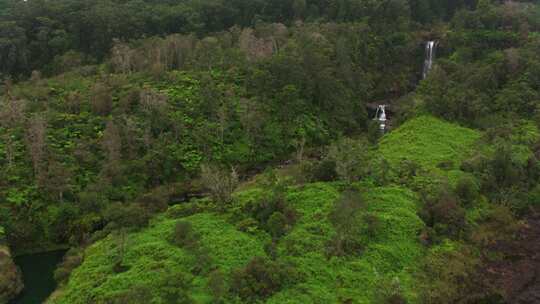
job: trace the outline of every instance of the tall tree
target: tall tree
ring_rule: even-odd
[[[38,178],[38,180],[42,177],[43,169],[43,162],[45,157],[46,151],[46,134],[47,124],[43,114],[41,113],[37,113],[29,120],[26,133],[26,141],[27,149],[29,153],[31,158],[34,171],[34,175]]]
[[[105,129],[103,133],[102,142],[102,146],[105,152],[107,163],[106,161],[105,171],[109,177],[115,177],[119,173],[121,157],[122,142],[121,141],[120,131],[112,119],[107,122]]]
[[[20,73],[28,72],[29,51],[27,43],[27,38],[25,33],[25,29],[17,25],[17,23],[12,21],[2,21],[0,18],[0,77],[3,74],[11,75],[16,75]]]

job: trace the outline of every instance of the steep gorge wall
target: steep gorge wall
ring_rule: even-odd
[[[12,298],[16,296],[23,288],[23,284],[21,274],[19,270],[15,264],[12,258],[11,252],[4,239],[3,229],[0,225],[0,304],[6,303]]]

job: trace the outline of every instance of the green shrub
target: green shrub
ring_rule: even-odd
[[[72,249],[67,252],[62,261],[57,267],[54,272],[54,278],[56,282],[61,283],[67,281],[72,271],[77,267],[82,264],[84,254],[82,250]]]
[[[364,176],[368,172],[366,172],[369,143],[366,139],[355,140],[348,138],[344,138],[339,140],[330,146],[327,161],[335,162],[335,170],[339,178],[344,181],[350,183]]]
[[[479,194],[479,187],[473,177],[466,176],[459,179],[455,188],[455,192],[459,199],[465,206],[469,206],[478,198]]]
[[[167,217],[174,219],[181,218],[196,214],[202,210],[201,206],[194,202],[189,202],[191,203],[183,203],[169,207],[166,212]]]
[[[210,290],[214,299],[216,302],[220,302],[222,298],[226,295],[227,291],[227,285],[226,278],[222,271],[218,269],[213,271],[209,274],[208,283],[208,287]]]
[[[521,225],[518,220],[513,214],[509,207],[500,205],[496,205],[489,209],[482,218],[478,220],[477,227],[471,232],[471,239],[473,243],[481,247],[489,246],[500,241],[513,239],[517,231],[520,229]]]
[[[335,180],[337,177],[336,168],[336,164],[333,160],[327,159],[322,160],[304,161],[301,165],[301,170],[303,174],[309,181],[313,182],[322,181],[326,181],[326,182]]]
[[[406,304],[408,303],[406,299],[402,294],[401,286],[400,281],[398,277],[395,277],[390,280],[383,280],[381,284],[380,282],[375,293],[376,302],[383,304]]]
[[[534,206],[532,207],[540,206],[540,184],[538,184],[529,192],[528,197],[528,202],[529,206]],[[1,240],[1,236],[0,238]]]
[[[331,256],[358,255],[361,253],[365,245],[364,236],[366,228],[364,220],[366,206],[359,192],[352,190],[346,190],[336,202],[331,212],[329,213],[328,218],[335,228],[336,233],[327,244],[327,254]],[[375,224],[374,220],[371,224]]]
[[[116,294],[110,297],[107,301],[107,303],[116,304],[123,304],[127,303],[140,304],[145,304],[151,302],[152,300],[151,292],[148,287],[144,286],[137,286],[133,288],[133,289]]]
[[[326,245],[326,253],[328,257],[334,256],[338,257],[349,256],[347,255],[359,256],[363,251],[365,247],[362,241],[358,239],[358,237],[341,234],[335,234],[329,241]]]
[[[252,302],[265,299],[269,297],[294,280],[295,277],[294,270],[291,266],[282,264],[260,257],[254,257],[244,268],[233,271],[231,291],[245,301]]]
[[[205,165],[201,165],[201,178],[203,183],[206,188],[210,190],[211,195],[214,201],[217,203],[225,204],[230,202],[232,194],[239,182],[237,173],[233,167],[230,171],[228,170],[224,170],[213,166]]]
[[[372,238],[375,237],[379,229],[381,229],[381,222],[377,215],[373,213],[368,213],[366,214],[365,214],[363,219],[366,224],[366,232],[368,236]]]
[[[254,219],[250,217],[240,221],[236,224],[236,228],[240,231],[245,232],[254,232],[258,229],[259,223]]]
[[[286,186],[279,181],[275,181],[273,182],[268,182],[269,191],[265,192],[263,196],[254,200],[250,201],[243,206],[243,213],[248,215],[257,221],[260,228],[270,233],[272,236],[277,237],[281,236],[287,232],[295,223],[297,219],[297,212],[292,208],[290,203],[286,200]],[[242,222],[241,226],[246,226],[246,228],[253,224],[250,220]]]
[[[467,290],[474,286],[475,277],[474,274],[475,268],[480,261],[474,255],[470,248],[455,243],[445,242],[440,245],[433,247],[422,262],[421,271],[419,274],[419,283],[417,288],[421,294],[421,301],[426,304],[455,303],[467,296]]]
[[[465,216],[465,210],[459,205],[458,200],[453,194],[443,190],[434,197],[427,200],[422,211],[424,220],[428,226],[433,228],[433,232],[437,234],[432,236],[436,239],[442,237],[448,237],[457,238],[461,235],[465,228],[467,223]]]
[[[491,165],[491,172],[496,182],[496,187],[508,187],[518,182],[520,178],[520,168],[513,161],[513,155],[510,147],[506,146],[501,146],[503,147],[498,147],[492,160]]]
[[[141,229],[147,226],[150,216],[150,214],[143,208],[140,205],[131,203],[127,204],[117,203],[113,203],[108,205],[108,206],[104,213],[104,217],[106,221],[112,224],[117,227],[124,227],[134,229]]]
[[[112,103],[111,88],[104,84],[98,82],[93,86],[91,93],[91,107],[94,114],[105,116],[111,113],[112,107]]]
[[[272,214],[268,220],[266,225],[269,232],[272,237],[278,238],[285,234],[287,230],[287,220],[285,217],[281,212],[277,211]]]
[[[155,190],[149,193],[144,194],[137,199],[137,203],[138,203],[149,212],[152,213],[162,212],[166,210],[168,206],[168,198],[169,200],[168,192],[166,188],[162,187]]]
[[[139,88],[131,88],[125,95],[121,97],[119,101],[119,105],[123,112],[126,113],[130,113],[135,110],[135,109],[139,102],[140,95],[141,93]]]
[[[195,232],[193,228],[191,223],[187,221],[181,220],[176,223],[174,230],[174,234],[172,240],[173,243],[178,246],[183,247],[190,249],[197,248],[200,237],[196,231]]]

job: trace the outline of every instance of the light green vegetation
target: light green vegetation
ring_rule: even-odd
[[[526,164],[529,159],[534,156],[531,148],[537,143],[540,138],[540,132],[536,124],[532,121],[522,120],[517,120],[510,128],[510,133],[508,138],[498,138],[497,140],[499,145],[504,145],[506,139],[511,146],[511,156],[513,162],[522,166]]]
[[[112,236],[98,242],[87,249],[85,262],[73,272],[67,286],[52,298],[48,303],[68,303],[72,304],[83,303],[105,303],[119,295],[143,288],[145,292],[150,292],[153,303],[164,303],[163,295],[171,275],[180,274],[184,275],[186,280],[192,283],[189,290],[190,295],[197,302],[202,303],[210,301],[206,277],[192,274],[193,268],[197,266],[200,257],[169,242],[174,230],[175,223],[179,220],[167,219],[162,217],[156,219],[150,227],[141,232],[129,234],[125,241],[125,253],[123,265],[129,270],[121,273],[114,273],[113,267],[121,246],[119,239]],[[225,272],[244,265],[252,256],[263,256],[264,252],[260,243],[243,233],[238,231],[219,216],[205,213],[191,216],[183,219],[190,222],[194,228],[201,236],[201,245],[208,249],[212,268],[218,268]]]
[[[328,220],[328,215],[340,193],[336,186],[326,183],[318,183],[288,189],[286,199],[298,213],[299,219],[293,229],[278,242],[278,261],[291,263],[299,274],[299,282],[287,287],[268,299],[268,303],[333,303],[343,299],[350,299],[355,303],[371,303],[376,295],[377,287],[397,278],[406,297],[411,300],[416,299],[411,276],[423,251],[418,241],[417,235],[424,225],[416,215],[417,205],[415,195],[410,191],[396,187],[364,189],[365,209],[379,219],[380,226],[372,237],[366,240],[367,245],[364,251],[353,257],[326,257],[326,245],[336,231]],[[125,245],[126,249],[124,263],[128,270],[122,273],[114,274],[113,262],[118,254],[120,246],[118,237],[110,236],[87,249],[85,262],[74,271],[67,285],[48,303],[103,303],[115,296],[143,286],[150,291],[155,303],[160,303],[168,274],[181,273],[193,282],[189,292],[196,303],[207,303],[211,300],[207,286],[208,278],[204,275],[193,275],[192,271],[196,264],[198,257],[168,241],[172,235],[177,219],[159,217],[145,230],[127,235]],[[244,266],[252,257],[265,256],[262,239],[268,239],[263,232],[256,232],[251,235],[238,231],[220,215],[200,213],[185,218],[201,236],[201,245],[209,250],[211,268],[218,268],[226,274],[230,274],[232,270]],[[238,205],[261,198],[263,190],[256,188],[237,193],[235,197]]]
[[[466,174],[460,170],[461,162],[474,153],[476,144],[481,137],[481,133],[475,130],[463,127],[456,124],[447,122],[431,116],[421,116],[410,120],[397,129],[383,137],[379,144],[377,162],[383,159],[388,162],[390,178],[397,183],[404,183],[413,190],[425,190],[442,183],[455,184],[457,180]]]
[[[388,134],[381,140],[379,151],[386,160],[393,166],[398,166],[402,161],[407,160],[414,162],[426,169],[432,169],[445,162],[451,162],[453,168],[470,153],[474,147],[474,143],[480,138],[480,133],[477,131],[446,122],[430,116],[422,116],[410,120],[405,123],[396,130]]]
[[[481,303],[508,302],[522,290],[508,290],[506,286],[529,286],[492,277],[512,272],[500,268],[486,275],[492,261],[478,259],[498,255],[499,248],[524,246],[484,246],[514,235],[513,227],[540,206],[540,36],[539,1],[371,0],[310,1],[240,0],[153,1],[147,0],[99,1],[0,1],[0,226],[14,255],[62,246],[71,248],[54,274],[61,288],[49,301],[53,303],[331,303]],[[400,126],[383,137],[367,109],[380,101],[393,104],[389,125]],[[425,77],[421,74],[428,40],[435,42],[433,63]],[[14,268],[0,271],[0,282],[13,281]],[[267,173],[243,182],[264,169]],[[508,256],[526,257],[517,250]]]
[[[380,220],[380,226],[373,237],[368,240],[364,252],[355,257],[335,257],[327,258],[325,254],[325,246],[335,232],[332,226],[327,219],[327,213],[332,207],[332,200],[337,198],[338,192],[328,184],[313,184],[301,190],[292,191],[288,197],[303,217],[290,234],[284,237],[279,246],[280,253],[289,255],[285,258],[296,264],[304,281],[277,294],[270,299],[268,303],[335,303],[349,299],[356,303],[374,303],[379,288],[393,280],[399,280],[404,295],[413,302],[416,298],[411,274],[423,251],[417,239],[417,235],[424,225],[416,214],[416,199],[412,192],[396,187],[365,189],[366,209]]]

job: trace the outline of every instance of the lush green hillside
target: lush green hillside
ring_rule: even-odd
[[[164,214],[153,219],[148,227],[139,232],[116,232],[90,246],[84,253],[84,260],[47,303],[126,303],[148,302],[168,303],[168,296],[196,303],[208,303],[218,298],[227,303],[258,301],[269,303],[343,302],[362,303],[377,303],[396,296],[416,304],[427,298],[435,300],[445,292],[458,297],[452,284],[443,292],[443,285],[476,267],[478,258],[467,245],[455,240],[456,236],[473,227],[481,231],[493,212],[484,199],[459,188],[463,180],[476,180],[473,175],[464,171],[463,163],[482,155],[496,155],[495,149],[485,145],[480,151],[475,147],[481,136],[480,132],[427,116],[412,119],[384,137],[379,144],[378,150],[393,170],[403,166],[403,159],[418,163],[417,172],[412,176],[401,176],[401,181],[422,193],[426,191],[434,198],[421,200],[415,192],[399,186],[375,186],[366,181],[351,185],[333,182],[291,185],[287,174],[277,181],[275,175],[263,174],[232,195],[232,201],[221,206],[208,199],[197,200],[172,207]],[[512,129],[515,147],[523,146],[539,133],[527,123],[519,123]],[[452,179],[460,205],[448,205],[448,195],[437,196],[448,178]],[[178,232],[178,224],[188,222],[192,241],[185,242],[186,232]],[[457,268],[456,273],[448,274],[443,271],[445,262]],[[183,234],[181,244],[174,241],[178,234]],[[431,248],[425,248],[425,242],[436,242]],[[428,276],[445,276],[440,281]],[[438,208],[445,208],[442,215]],[[434,176],[440,181],[433,183]]]
[[[20,254],[62,247],[70,249],[54,276],[60,287],[50,303],[424,303],[486,303],[529,302],[540,288],[532,270],[539,260],[523,244],[536,239],[540,201],[540,9],[537,1],[445,0],[255,0],[118,1],[108,0],[0,0],[0,228],[12,252]],[[18,279],[7,250],[1,249],[0,298],[5,298],[5,286],[17,287]],[[369,111],[378,104],[392,104],[388,117],[393,129],[383,135]],[[523,275],[501,277],[510,269],[523,269]]]
[[[439,166],[453,168],[457,168],[462,160],[471,155],[480,136],[480,132],[455,125],[430,116],[422,116],[410,120],[405,123],[396,130],[383,137],[379,143],[379,147],[378,151],[384,159],[388,161],[392,167],[399,167],[400,163],[404,161],[414,162],[424,169],[432,170]]]
[[[413,276],[423,251],[418,239],[419,232],[424,225],[416,214],[418,203],[414,194],[404,189],[396,188],[374,188],[364,189],[366,206],[366,211],[377,219],[378,226],[372,235],[363,235],[365,247],[357,257],[333,257],[329,259],[325,253],[327,244],[332,238],[335,232],[331,224],[325,219],[337,197],[335,190],[331,191],[328,185],[321,184],[309,186],[304,190],[291,193],[289,197],[302,215],[296,227],[280,241],[279,250],[283,255],[283,259],[295,263],[303,281],[278,293],[269,299],[268,303],[335,303],[349,300],[353,303],[373,303],[385,296],[380,289],[391,285],[393,281],[399,281],[399,287],[406,298],[415,303],[417,299]],[[327,198],[328,192],[334,194],[334,199]]]
[[[462,161],[474,155],[481,136],[480,132],[441,120],[431,116],[421,116],[410,120],[397,129],[383,137],[379,143],[374,162],[379,169],[387,171],[385,178],[400,184],[405,184],[415,190],[428,191],[438,184],[447,183],[455,184],[465,174],[460,168]]]
[[[295,279],[264,301],[271,303],[337,302],[348,298],[355,303],[373,303],[378,288],[398,279],[406,297],[413,301],[417,298],[412,277],[423,251],[417,237],[424,224],[416,215],[418,203],[414,194],[398,187],[361,189],[365,202],[364,210],[379,220],[379,225],[373,235],[357,236],[365,239],[365,248],[353,257],[329,257],[327,253],[328,245],[336,231],[327,218],[341,192],[331,184],[319,183],[290,188],[286,194],[287,203],[298,212],[298,220],[293,229],[280,239],[276,245],[276,262],[292,267]],[[68,283],[50,299],[49,303],[108,303],[113,299],[124,297],[137,301],[133,291],[146,291],[155,303],[165,303],[171,278],[182,278],[187,286],[183,290],[196,303],[207,303],[212,299],[208,284],[210,271],[221,271],[229,285],[233,271],[245,266],[253,257],[264,257],[268,254],[263,250],[263,240],[269,240],[270,236],[261,232],[243,233],[225,219],[229,213],[219,215],[205,212],[178,219],[171,219],[163,216],[157,218],[143,231],[127,235],[122,246],[118,236],[111,236],[96,243],[86,250],[84,263],[72,273]],[[200,247],[207,249],[208,257],[203,258],[195,252],[173,245],[171,241],[177,221],[188,221],[200,238]],[[262,189],[251,189],[237,194],[231,209],[260,200],[264,194]],[[126,269],[119,273],[114,270],[116,260],[123,245],[125,249],[122,266]],[[236,296],[227,294],[226,302],[235,302]],[[175,206],[168,213],[174,214]]]
[[[146,293],[158,303],[162,303],[168,291],[175,284],[185,284],[189,286],[184,292],[189,294],[198,303],[208,302],[211,298],[207,285],[208,278],[203,275],[192,274],[199,268],[206,271],[216,268],[226,273],[247,263],[252,257],[265,255],[262,243],[237,230],[218,215],[203,213],[182,219],[192,224],[195,231],[200,234],[202,247],[207,249],[208,256],[204,257],[196,253],[174,245],[170,240],[173,236],[176,220],[162,217],[158,218],[143,232],[128,234],[123,241],[112,235],[87,249],[85,262],[73,272],[67,286],[53,297],[50,303],[105,303],[123,296],[135,299],[137,292]],[[122,266],[126,268],[122,272],[114,271],[114,264],[123,253]]]

